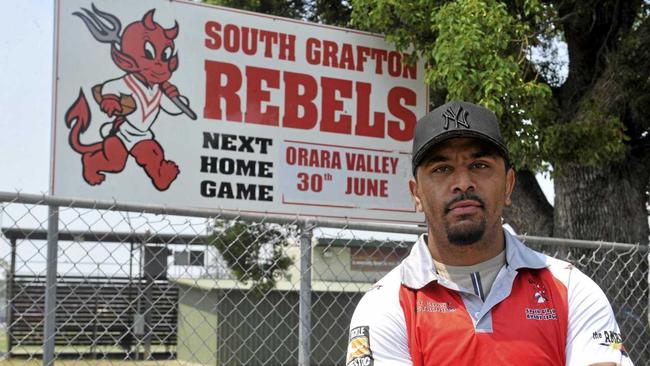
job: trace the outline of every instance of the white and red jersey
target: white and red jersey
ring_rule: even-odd
[[[151,131],[151,127],[156,120],[161,108],[169,114],[174,115],[182,113],[178,107],[165,95],[160,88],[159,84],[146,85],[131,74],[127,74],[120,78],[107,81],[102,87],[102,95],[111,94],[119,97],[122,95],[129,95],[135,100],[136,108],[134,112],[128,115],[124,123],[120,125],[119,130],[117,134],[129,150],[133,146],[138,142],[155,137]]]
[[[348,366],[423,365],[557,365],[584,366],[601,362],[613,362],[619,365],[630,366],[632,362],[623,347],[619,328],[610,305],[601,289],[589,278],[570,264],[531,250],[504,230],[506,241],[506,264],[499,272],[491,290],[483,302],[477,294],[462,289],[445,278],[438,276],[428,249],[425,235],[420,237],[405,260],[383,278],[365,294],[356,309],[351,322],[347,361]]]

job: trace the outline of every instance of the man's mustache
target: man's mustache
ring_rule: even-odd
[[[484,207],[484,202],[482,198],[475,194],[470,192],[465,192],[455,197],[448,202],[446,203],[444,211],[445,213],[446,214],[451,211],[450,206],[458,202],[466,200],[472,200],[480,203],[481,207]]]

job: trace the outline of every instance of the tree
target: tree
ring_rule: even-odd
[[[267,14],[272,15],[304,20],[338,26],[349,26],[350,17],[352,10],[350,3],[346,0],[205,0],[205,3],[224,6]]]
[[[650,10],[648,0],[419,0],[405,1],[383,0],[296,0],[285,2],[277,0],[214,0],[208,2],[250,10],[367,30],[385,35],[388,41],[426,61],[426,80],[430,88],[431,104],[437,106],[448,100],[461,99],[485,105],[497,113],[517,171],[517,182],[512,207],[506,210],[504,219],[519,232],[534,235],[647,244],[650,231],[648,224],[648,192],[650,177]],[[555,204],[550,205],[535,179],[536,172],[552,172],[555,186]],[[561,76],[556,54],[558,42],[564,42],[568,50],[568,76],[565,81]],[[627,332],[638,337],[636,344],[648,343],[646,326],[640,321],[640,332]],[[621,292],[635,291],[634,298],[647,298],[647,287],[628,289],[622,283]],[[633,274],[627,273],[613,274],[616,281]],[[645,262],[636,267],[637,271],[647,269]],[[650,356],[638,355],[642,360]],[[535,53],[546,57],[533,57]]]
[[[307,4],[305,0],[205,0],[205,3],[214,5],[218,5],[257,12],[272,15],[298,19],[302,19],[306,16]]]
[[[309,13],[308,20],[312,22],[316,22],[331,25],[346,27],[350,26],[350,18],[352,11],[351,4],[345,0],[311,0],[308,5]]]
[[[278,278],[288,277],[288,269],[294,262],[286,253],[287,249],[291,244],[291,238],[296,238],[298,234],[297,227],[290,225],[283,226],[263,223],[249,223],[235,220],[229,221],[215,220],[214,231],[210,237],[209,242],[216,247],[234,276],[243,283],[250,282],[253,288],[263,293],[273,288]]]
[[[513,206],[504,212],[505,220],[519,232],[534,235],[647,244],[650,231],[648,224],[648,187],[650,178],[650,4],[642,0],[509,0],[420,0],[404,2],[385,0],[353,0],[352,25],[381,33],[403,50],[412,50],[413,55],[424,58],[427,64],[426,75],[434,106],[453,99],[467,100],[487,106],[497,113],[517,171],[517,183],[513,198]],[[621,327],[632,345],[646,345],[649,341],[645,314],[625,314],[627,299],[648,299],[648,285],[624,282],[647,269],[647,261],[607,272],[599,282],[610,283],[608,294],[618,312]],[[546,200],[535,178],[535,172],[551,171],[554,177],[555,200],[554,207]],[[555,53],[559,41],[565,42],[568,50],[568,77],[564,81],[560,76]],[[635,357],[648,360],[650,353],[636,350]],[[533,57],[534,52],[548,57]]]
[[[648,186],[650,179],[650,113],[650,16],[648,3],[641,0],[592,0],[588,1],[552,0],[520,0],[510,1],[488,0],[424,1],[353,0],[352,25],[384,34],[401,49],[409,49],[427,61],[426,79],[430,86],[434,105],[453,99],[473,101],[491,108],[500,118],[502,130],[510,148],[517,171],[518,183],[512,208],[506,211],[506,219],[518,232],[538,235],[647,244],[650,231],[647,220]],[[567,79],[561,80],[555,62],[540,62],[531,57],[532,52],[552,54],[558,41],[566,42],[569,58]],[[556,195],[554,207],[546,200],[533,175],[539,171],[552,171]]]

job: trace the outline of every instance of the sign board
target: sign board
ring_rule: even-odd
[[[56,196],[188,207],[198,207],[268,215],[302,216],[402,223],[422,223],[408,192],[411,141],[416,120],[426,113],[427,101],[423,62],[412,65],[379,35],[190,2],[142,0],[57,0],[55,10],[55,89],[51,191]]]

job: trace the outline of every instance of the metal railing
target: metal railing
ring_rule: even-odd
[[[40,195],[0,192],[0,262],[2,273],[5,337],[0,339],[5,361],[13,365],[31,365],[42,358],[42,365],[52,365],[55,360],[71,359],[80,364],[93,364],[98,358],[111,365],[120,365],[149,359],[152,365],[292,365],[338,365],[344,363],[350,318],[358,300],[368,288],[407,255],[411,243],[424,231],[424,227],[383,225],[327,220],[310,220],[298,217],[266,217],[213,210],[66,199]],[[531,247],[575,264],[600,285],[611,301],[625,338],[625,346],[638,366],[650,359],[650,333],[648,329],[648,274],[647,247],[628,244],[532,237],[519,237]]]

